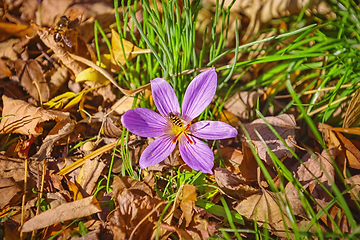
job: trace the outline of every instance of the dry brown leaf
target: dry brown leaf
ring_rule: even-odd
[[[31,29],[30,29],[28,25],[17,24],[6,22],[0,22],[0,32],[2,33],[0,37],[0,42],[4,41],[5,40],[10,37],[15,36],[15,37],[24,38],[26,35],[31,36],[33,33]]]
[[[3,118],[0,123],[0,133],[17,133],[27,135],[33,135],[37,136],[42,134],[43,129],[40,124],[46,121],[52,120],[56,120],[59,124],[65,121],[70,119],[69,114],[70,113],[66,113],[58,111],[46,110],[39,107],[38,108],[25,102],[26,101],[11,99],[4,95],[2,98],[3,100],[3,110],[2,114]]]
[[[175,226],[171,226],[167,224],[161,223],[160,226],[163,229],[170,232],[176,232],[178,235],[180,240],[191,240],[193,239],[191,235],[185,230]]]
[[[329,132],[330,140],[330,145],[332,146],[336,146],[340,152],[339,157],[335,160],[342,166],[346,167],[347,164],[350,168],[360,169],[360,152],[358,148],[348,139],[341,134],[341,133],[335,131],[331,131]]]
[[[242,176],[246,179],[247,182],[256,181],[257,179],[257,171],[258,165],[255,158],[253,153],[252,153],[251,149],[247,144],[246,142],[242,142],[242,147],[243,153],[244,155],[243,160],[239,166],[240,171]]]
[[[117,138],[121,137],[122,133],[122,129],[115,125],[113,121],[110,117],[105,117],[103,121],[104,121],[103,128],[103,134],[107,137],[113,138]]]
[[[154,231],[154,228],[161,213],[161,209],[157,207],[161,200],[152,197],[142,191],[136,190],[124,189],[116,198],[116,203],[117,207],[108,217],[109,223],[109,227],[113,235],[117,237],[117,239],[138,239],[147,239],[151,236]]]
[[[340,227],[340,231],[343,233],[347,233],[352,232],[351,226],[347,219],[345,214],[343,210],[336,205],[333,205],[328,211],[333,221],[335,221],[336,225]],[[335,228],[333,223],[326,214],[325,212],[321,217],[321,219],[325,224],[328,227],[333,231],[338,228]],[[328,204],[329,203],[325,201],[320,199],[316,199],[317,203],[318,203],[317,208],[318,212]]]
[[[197,187],[193,186],[195,185],[185,184],[182,190],[183,197],[180,203],[180,207],[185,217],[186,222],[186,226],[187,228],[192,220],[192,218],[194,213],[194,209],[195,203],[197,199],[197,192],[196,194]]]
[[[244,125],[250,136],[250,139],[245,139],[248,141],[252,141],[261,160],[265,161],[269,166],[273,166],[273,163],[265,147],[255,132],[255,130],[258,132],[272,152],[281,160],[287,157],[292,157],[291,153],[288,149],[276,136],[267,126],[263,119],[257,119],[251,123]],[[293,115],[282,114],[276,117],[266,117],[267,122],[272,125],[275,130],[285,141],[288,146],[294,151],[295,149],[294,142],[295,144],[295,132],[296,124],[295,119]],[[289,138],[293,139],[290,142]]]
[[[46,46],[53,50],[54,53],[65,66],[73,72],[75,76],[76,76],[86,68],[81,64],[72,58],[66,50],[62,45],[64,44],[56,42],[55,42],[53,34],[49,34],[49,29],[44,27],[40,27],[33,23],[31,23],[31,28],[35,31],[36,31],[40,38]]]
[[[354,200],[360,201],[360,175],[355,175],[347,179],[345,179],[345,182],[350,185],[351,189],[350,191],[352,194],[351,193],[351,198]]]
[[[13,75],[10,69],[6,64],[6,60],[5,62],[4,60],[0,58],[0,78],[7,77],[11,77]]]
[[[240,176],[234,174],[228,170],[226,169],[220,168],[216,168],[214,171],[215,178],[216,182],[223,191],[227,194],[237,199],[243,199],[259,191],[260,190],[259,188],[255,188],[250,185],[246,184],[246,179],[245,179]]]
[[[249,92],[239,92],[228,98],[224,104],[224,106],[229,112],[242,119],[249,119],[250,116],[252,116],[253,108],[257,101],[259,97],[260,97],[265,93],[261,90],[257,90],[259,91]]]
[[[19,194],[22,190],[19,185],[15,182],[13,178],[3,178],[5,179],[0,179],[0,197],[1,195],[0,202],[0,209],[9,204],[12,206],[13,206],[18,202],[16,201],[20,200],[22,195],[20,194]]]
[[[94,189],[101,174],[106,165],[105,163],[101,161],[100,162],[98,158],[96,158],[92,160],[90,159],[86,159],[85,163],[80,172],[78,176],[77,181],[80,185],[85,191],[87,193],[91,196],[93,189]]]
[[[353,126],[359,126],[360,120],[359,115],[360,117],[360,105],[359,107],[360,101],[360,89],[357,89],[355,93],[352,97],[348,105],[348,107],[346,111],[344,120],[342,128],[350,128]]]
[[[60,206],[53,209],[48,210],[36,216],[24,223],[20,230],[23,232],[29,232],[38,229],[44,228],[60,222],[74,219],[92,215],[92,214],[97,213],[102,211],[98,202],[94,196],[90,196],[90,197],[60,205]]]
[[[285,193],[280,192],[276,195],[283,201],[280,201],[280,205],[285,213],[290,207],[292,212],[295,216],[300,216],[304,218],[307,218],[307,214],[299,195],[299,189],[298,191],[290,181],[285,187]]]
[[[315,14],[326,14],[331,12],[331,8],[327,5],[326,1],[318,0],[313,1],[305,0],[307,1],[301,0],[258,0],[245,0],[241,1],[235,1],[234,5],[232,6],[231,11],[236,12],[243,14],[248,17],[250,21],[243,39],[246,40],[255,34],[259,32],[260,26],[263,23],[268,23],[270,20],[287,16],[300,13],[304,7],[308,7],[308,9]],[[225,0],[224,7],[227,8],[232,2],[231,0]],[[213,0],[208,0],[206,1],[211,2],[215,5],[217,1]]]
[[[0,155],[0,179],[10,178],[14,178],[15,182],[23,181],[24,179],[25,169],[24,160],[22,159],[10,159],[5,156],[1,154]]]
[[[220,149],[221,157],[226,161],[224,161],[228,170],[230,170],[233,174],[240,175],[242,178],[238,165],[240,165],[242,163],[243,159],[243,154],[241,151],[231,147],[225,147]],[[218,150],[216,149],[214,152],[215,156],[216,155],[218,154]]]
[[[67,68],[63,67],[58,67],[60,68],[57,68],[55,73],[51,72],[50,77],[49,85],[50,91],[50,95],[51,97],[55,95],[55,94],[62,85],[68,80],[69,76],[69,74]]]
[[[249,197],[242,201],[234,208],[239,214],[243,216],[249,220],[255,221],[260,227],[266,224],[268,224],[273,232],[278,236],[283,237],[287,237],[284,224],[291,226],[290,221],[287,216],[282,213],[272,193],[262,188],[262,191]],[[283,220],[284,217],[285,223]]]
[[[328,150],[332,156],[330,157],[327,152],[327,150],[323,150],[322,154],[311,155],[308,153],[303,156],[302,160],[303,164],[298,163],[290,169],[293,173],[295,178],[297,178],[304,188],[309,188],[311,194],[316,198],[320,199],[329,197],[323,188],[318,184],[317,180],[320,181],[331,193],[332,189],[330,185],[334,183],[335,172],[331,157],[334,158],[335,153],[336,149],[334,148]]]
[[[16,53],[13,47],[15,47],[13,46],[20,42],[20,39],[11,39],[9,40],[4,42],[0,42],[0,57],[3,58],[7,58],[13,61],[15,61],[19,58],[18,57],[17,51]]]

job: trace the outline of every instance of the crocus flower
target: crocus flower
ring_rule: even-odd
[[[194,78],[189,85],[184,95],[181,114],[178,100],[174,91],[168,82],[162,78],[157,78],[151,81],[152,96],[155,104],[160,114],[145,108],[138,108],[127,111],[121,118],[122,123],[130,132],[143,137],[158,137],[145,149],[140,158],[140,167],[145,168],[156,164],[162,161],[172,153],[178,141],[180,153],[184,162],[193,169],[207,173],[212,173],[212,169],[214,164],[214,156],[210,147],[198,138],[213,140],[229,138],[237,136],[237,130],[228,124],[218,121],[201,121],[192,123],[192,120],[199,116],[206,108],[210,103],[214,97],[217,85],[217,75],[214,68],[213,69],[205,71]]]

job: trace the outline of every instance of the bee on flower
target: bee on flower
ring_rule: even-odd
[[[154,102],[159,113],[153,111],[145,108],[138,108],[127,111],[121,118],[122,123],[130,132],[143,137],[157,137],[144,151],[141,156],[139,164],[141,168],[152,166],[162,161],[172,153],[178,143],[181,156],[184,162],[192,169],[206,173],[212,173],[212,169],[214,165],[214,156],[212,150],[201,139],[215,140],[236,137],[238,133],[235,128],[226,123],[218,121],[201,121],[192,123],[192,120],[199,116],[207,107],[211,102],[215,94],[217,85],[217,75],[214,68],[198,75],[192,80],[187,89],[184,95],[181,112],[179,103],[174,90],[166,80],[158,78],[151,81],[151,86]]]

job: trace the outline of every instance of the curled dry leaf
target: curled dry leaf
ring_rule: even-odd
[[[360,151],[354,144],[351,140],[344,137],[341,133],[334,131],[330,131],[329,134],[331,142],[331,146],[336,146],[339,153],[337,159],[336,157],[336,162],[340,164],[339,165],[344,167],[344,171],[343,171],[345,174],[346,166],[348,166],[355,169],[360,169]],[[343,175],[346,176],[346,174]]]
[[[55,42],[54,37],[53,35],[49,33],[49,29],[44,27],[37,26],[36,24],[32,23],[31,24],[31,28],[35,31],[37,32],[44,44],[48,47],[53,50],[54,53],[65,66],[73,72],[76,77],[80,72],[84,70],[85,68],[84,66],[73,59],[62,45],[61,43]]]
[[[317,154],[311,155],[308,153],[303,156],[302,160],[303,164],[298,163],[290,169],[293,173],[294,177],[297,178],[304,188],[309,188],[311,194],[316,198],[323,199],[329,197],[325,191],[317,181],[320,181],[331,193],[332,189],[331,186],[334,182],[335,172],[333,164],[331,158],[335,159],[336,148],[327,150],[323,150],[321,155]],[[328,150],[331,155],[329,157]]]
[[[107,137],[113,138],[117,138],[121,137],[122,133],[122,129],[121,129],[114,124],[113,120],[109,117],[105,117],[103,121],[104,121],[103,130],[104,135]]]
[[[349,103],[348,107],[346,111],[344,120],[342,128],[349,128],[353,126],[359,126],[360,122],[360,89],[357,89],[355,93],[351,99]]]
[[[22,190],[19,185],[15,182],[13,178],[3,178],[5,179],[0,179],[0,197],[1,195],[0,202],[0,209],[1,209],[6,205],[10,204],[10,206],[14,206],[21,198],[21,196],[23,195],[19,194]]]
[[[220,188],[226,193],[231,196],[237,199],[243,199],[259,191],[260,190],[259,188],[255,188],[247,184],[246,185],[245,179],[238,176],[229,171],[229,170],[221,168],[217,168],[215,170],[214,169],[215,179]]]
[[[92,215],[101,211],[100,205],[94,196],[90,196],[90,197],[75,201],[63,204],[53,209],[48,210],[34,217],[28,221],[24,223],[24,224],[21,228],[21,232],[29,232],[38,229],[44,228],[60,222],[74,219]]]
[[[50,92],[48,84],[46,80],[43,75],[42,66],[35,60],[31,59],[26,62],[20,59],[15,62],[15,66],[18,78],[19,78],[21,86],[37,101],[44,102],[48,101],[50,96]]]
[[[228,98],[224,104],[224,106],[229,112],[242,119],[249,119],[250,116],[252,116],[253,108],[256,103],[256,101],[265,93],[261,90],[257,90],[259,91],[247,92],[239,92]]]
[[[11,99],[4,95],[2,98],[3,100],[3,110],[2,114],[3,118],[0,123],[0,133],[17,133],[25,135],[33,135],[37,136],[41,134],[43,130],[40,124],[46,121],[53,120],[60,122],[64,121],[70,118],[68,113],[61,112],[57,111],[47,110],[31,105],[24,101],[20,100]]]
[[[328,211],[329,216],[330,214],[330,218],[325,212],[321,217],[321,219],[327,227],[328,227],[333,231],[337,231],[334,229],[338,229],[339,226],[341,232],[343,233],[347,233],[352,232],[351,224],[349,222],[343,209],[336,205],[332,205]],[[322,211],[322,209],[326,208],[327,210],[329,202],[320,199],[316,199],[317,204],[318,202],[317,209],[318,212]],[[334,221],[335,223],[338,227],[334,227]]]
[[[9,40],[4,42],[0,42],[0,57],[3,58],[7,58],[13,61],[15,61],[18,59],[18,55],[16,51],[14,50],[14,46],[21,41],[19,40],[21,39],[9,39]]]
[[[60,68],[57,68],[55,73],[52,72],[50,76],[49,86],[50,90],[50,95],[51,97],[55,95],[55,94],[62,85],[68,80],[69,74],[67,68],[62,67],[58,67]]]
[[[245,0],[241,1],[235,1],[234,5],[232,6],[231,11],[241,13],[248,17],[250,21],[249,25],[243,38],[246,40],[255,34],[259,32],[260,27],[261,23],[268,23],[271,19],[275,19],[300,13],[304,7],[308,7],[308,11],[309,10],[314,13],[326,14],[330,12],[331,8],[327,5],[326,1],[320,0],[312,1],[308,0],[255,0]],[[233,2],[230,0],[226,0],[224,6],[226,8]],[[214,4],[217,2],[214,0],[207,0]]]
[[[284,225],[291,226],[291,223],[289,219],[281,210],[276,201],[274,194],[264,189],[258,193],[253,195],[252,195],[239,203],[234,209],[241,215],[249,220],[256,221],[260,227],[267,223],[270,228],[277,236],[282,237],[287,237],[286,233],[286,229]]]
[[[245,139],[248,141],[252,141],[261,160],[265,161],[269,166],[273,166],[273,163],[264,145],[256,133],[255,130],[260,134],[265,143],[276,156],[281,160],[287,157],[292,157],[292,155],[288,148],[277,137],[270,129],[262,119],[258,119],[250,123],[245,125],[246,130],[247,130],[250,136],[250,139]],[[295,132],[296,124],[294,116],[292,115],[283,114],[276,117],[266,117],[265,119],[285,141],[288,146],[294,151],[295,149],[294,142],[295,144]],[[293,139],[290,142],[289,138]]]
[[[117,202],[116,203],[117,207],[108,217],[109,223],[109,227],[113,235],[117,237],[117,239],[148,239],[153,233],[162,209],[160,207],[162,201],[147,194],[139,189],[124,189],[116,198]]]
[[[355,175],[347,179],[345,179],[345,182],[350,185],[351,189],[350,191],[351,193],[351,198],[354,200],[360,201],[360,175]]]
[[[112,51],[111,50],[112,55],[111,62],[115,65],[123,65],[126,63],[126,59],[129,60],[133,59],[135,57],[139,54],[148,53],[152,52],[151,51],[150,49],[143,49],[139,48],[128,41],[124,39],[120,39],[120,37],[118,33],[113,29],[112,30],[112,37],[111,41]]]
[[[185,217],[186,222],[186,226],[187,228],[192,220],[192,218],[194,213],[194,209],[195,203],[197,199],[197,192],[196,194],[197,187],[193,186],[195,185],[185,184],[182,190],[183,197],[180,203],[180,207]]]
[[[106,164],[97,158],[92,160],[91,159],[87,159],[86,158],[85,163],[80,172],[77,181],[80,185],[85,191],[87,193],[90,195],[95,187],[97,183],[97,181],[106,165]]]

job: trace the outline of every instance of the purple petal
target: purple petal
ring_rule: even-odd
[[[163,160],[170,155],[175,148],[176,144],[172,142],[173,137],[172,137],[168,135],[163,135],[153,141],[143,152],[140,158],[140,159],[139,163],[141,168],[144,168],[149,167],[155,165]]]
[[[217,85],[217,75],[214,68],[213,69],[205,71],[194,78],[189,85],[185,93],[183,101],[182,110],[182,117],[185,121],[189,122],[201,114],[211,102],[215,94]]]
[[[195,136],[199,138],[213,140],[221,139],[230,138],[236,137],[238,133],[237,129],[226,123],[219,121],[201,121],[195,123],[190,126],[190,132]]]
[[[208,145],[203,142],[195,137],[191,137],[192,141],[193,139],[193,144],[190,144],[190,142],[186,140],[180,142],[179,147],[180,153],[184,162],[192,168],[192,169],[206,173],[211,173],[212,175],[212,169],[214,165],[214,156],[212,151],[208,146]]]
[[[175,115],[179,115],[180,111],[179,103],[175,93],[173,89],[169,83],[165,80],[160,78],[156,78],[156,79],[151,80],[151,86],[153,99],[156,106],[160,114],[167,117],[170,112],[174,113]]]
[[[149,109],[143,108],[138,108],[129,110],[122,116],[121,121],[123,125],[131,132],[137,135],[144,137],[155,137],[163,135],[165,130],[167,126],[167,120],[163,117],[157,113]]]

